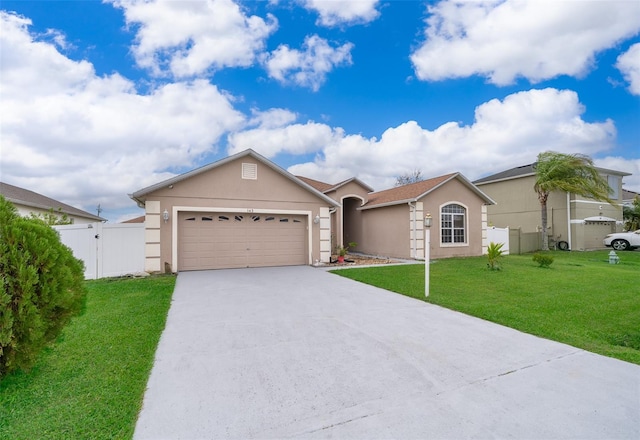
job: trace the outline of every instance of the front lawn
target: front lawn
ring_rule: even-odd
[[[430,281],[431,289],[428,302],[511,327],[525,332],[572,345],[593,352],[640,364],[640,251],[618,253],[622,261],[617,265],[608,265],[608,251],[587,252],[551,252],[556,261],[548,268],[540,268],[532,260],[532,255],[513,255],[504,257],[501,271],[488,271],[486,257],[460,258],[438,260],[431,263]],[[376,267],[332,271],[337,274],[409,296],[424,300],[424,264],[412,265]]]
[[[87,282],[88,291],[86,311],[67,326],[58,341],[40,357],[35,367],[29,372],[21,372],[6,377],[0,384],[0,439],[95,439],[132,438],[133,432],[160,335],[164,327],[175,281],[175,276],[155,276],[144,279],[109,279]]]

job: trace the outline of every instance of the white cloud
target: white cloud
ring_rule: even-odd
[[[297,118],[297,114],[289,110],[280,108],[274,108],[264,111],[260,111],[256,109],[252,110],[253,116],[247,125],[252,126],[258,126],[261,128],[274,128],[281,127],[294,122]]]
[[[376,19],[380,14],[376,8],[379,2],[379,0],[315,0],[303,0],[302,3],[308,9],[316,11],[319,15],[317,24],[329,27],[344,24],[354,24],[367,23]]]
[[[480,2],[463,2],[446,0],[428,8],[430,15],[426,20],[425,41],[411,56],[417,77],[423,80],[434,81],[478,75],[487,77],[490,82],[499,85],[506,85],[514,82],[517,77],[524,77],[534,83],[560,75],[583,76],[593,67],[595,53],[614,46],[618,42],[637,33],[640,29],[640,2],[620,0],[604,1],[588,1],[496,0]]]
[[[622,73],[624,77],[629,83],[629,91],[634,95],[640,95],[640,43],[636,43],[629,48],[628,51],[618,57],[616,66]]]
[[[127,23],[137,27],[137,43],[132,50],[139,66],[150,69],[156,75],[163,74],[167,69],[176,77],[189,77],[205,73],[211,69],[216,70],[227,67],[245,67],[253,64],[258,54],[264,50],[265,40],[277,27],[277,20],[272,15],[268,15],[267,20],[257,16],[247,16],[239,5],[230,0],[176,1],[111,0],[115,6],[123,9]]]
[[[392,186],[396,176],[420,168],[425,176],[435,176],[457,171],[472,179],[535,161],[538,153],[546,150],[593,155],[607,151],[615,141],[616,131],[612,121],[586,122],[580,116],[585,111],[574,91],[545,89],[528,91],[509,95],[503,100],[492,100],[476,107],[474,124],[466,125],[450,122],[431,130],[422,127],[414,120],[386,130],[379,139],[353,135],[345,135],[339,130],[326,130],[325,146],[315,161],[289,167],[291,172],[333,183],[355,175],[380,190]],[[282,152],[289,148],[284,138],[278,143]],[[272,156],[278,152],[271,149]],[[263,132],[265,138],[271,137]]]
[[[316,35],[306,37],[303,44],[304,50],[291,49],[286,45],[281,45],[265,58],[265,66],[270,77],[284,84],[291,83],[317,91],[324,82],[327,74],[336,67],[342,65],[348,65],[352,63],[351,56],[352,43],[346,43],[341,46],[334,48],[329,45],[328,41]]]
[[[29,20],[9,14],[1,13],[0,24],[3,30],[0,36],[0,92],[2,96],[0,103],[0,131],[2,135],[2,180],[48,195],[75,206],[92,210],[99,203],[106,209],[136,207],[126,194],[173,175],[169,170],[184,166],[190,167],[203,155],[215,149],[220,136],[245,124],[245,117],[234,109],[229,97],[204,80],[161,85],[146,94],[138,94],[133,83],[117,74],[98,78],[90,62],[70,60],[58,52],[51,43],[34,41],[28,30]]]
[[[298,155],[314,152],[320,150],[332,141],[332,139],[341,133],[324,124],[311,122],[304,124],[294,124],[276,128],[261,127],[232,134],[228,137],[229,153],[233,154],[251,148],[270,159],[281,152]]]

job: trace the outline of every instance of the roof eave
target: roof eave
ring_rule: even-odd
[[[177,183],[199,174],[224,165],[242,157],[250,156],[262,163],[283,176],[306,189],[332,206],[339,207],[339,203],[311,186],[287,171],[272,162],[252,149],[248,149],[215,162],[187,172],[142,189],[129,195],[130,198],[137,202],[138,206],[143,208],[145,203],[144,196],[157,190]]]

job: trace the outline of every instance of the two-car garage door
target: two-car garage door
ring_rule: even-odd
[[[181,212],[178,216],[178,265],[180,271],[231,268],[295,265],[307,264],[305,239],[307,235],[307,216],[296,215],[235,213]]]

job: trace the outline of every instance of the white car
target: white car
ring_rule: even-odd
[[[633,232],[614,233],[607,235],[603,241],[604,245],[612,248],[619,251],[624,250],[631,250],[637,247],[640,247],[640,229]]]

